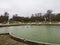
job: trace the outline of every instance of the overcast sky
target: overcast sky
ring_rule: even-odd
[[[60,12],[60,0],[0,0],[0,14],[3,14],[5,12],[9,12],[11,14],[9,15],[11,18],[12,15],[17,13],[18,14],[21,16],[31,16],[32,12],[33,14],[36,13],[40,13],[38,12],[44,13],[49,9],[53,10],[54,14],[55,13],[59,12],[58,13]]]

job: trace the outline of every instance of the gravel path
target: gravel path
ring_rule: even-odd
[[[29,45],[21,42],[19,42],[17,41],[9,37],[11,36],[8,35],[0,35],[0,45]]]

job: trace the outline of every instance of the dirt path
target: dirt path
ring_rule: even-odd
[[[11,36],[8,35],[0,35],[0,45],[29,45],[21,42],[19,42],[17,41],[9,37]]]

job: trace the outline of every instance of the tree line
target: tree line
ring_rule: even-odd
[[[55,14],[51,13],[54,11],[50,10],[46,10],[48,11],[44,14],[40,13],[31,14],[33,15],[30,17],[24,17],[18,16],[18,14],[13,15],[13,17],[9,19],[9,13],[7,12],[4,13],[4,17],[2,14],[0,17],[0,23],[4,23],[11,22],[9,23],[20,22],[25,22],[23,23],[30,22],[60,22],[60,13]]]

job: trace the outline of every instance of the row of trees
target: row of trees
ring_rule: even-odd
[[[7,23],[9,19],[9,13],[5,12],[3,16],[2,14],[0,17],[0,23]]]
[[[13,15],[13,16],[10,20],[9,17],[9,13],[5,12],[3,17],[1,14],[0,19],[0,23],[4,22],[2,23],[6,22],[7,24],[8,21],[12,23],[13,22],[45,22],[43,21],[48,22],[60,22],[60,13],[56,14],[54,14],[53,15],[52,10],[46,10],[48,11],[44,14],[40,13],[32,14],[32,16],[30,17],[23,17],[16,15],[18,14]]]
[[[44,22],[42,21],[49,22],[60,22],[60,13],[56,14],[54,14],[53,15],[52,10],[46,10],[48,11],[44,14],[40,13],[32,14],[32,16],[30,17],[23,17],[17,16],[17,14],[13,16],[12,20],[14,21],[27,22]]]

